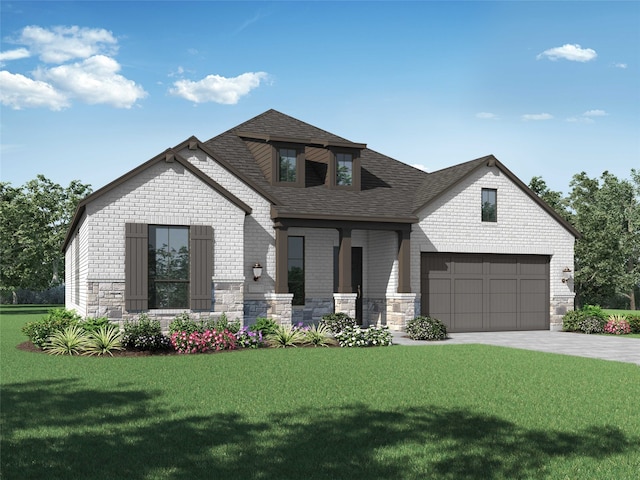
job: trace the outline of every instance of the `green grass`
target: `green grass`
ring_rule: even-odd
[[[193,356],[111,357],[58,357],[16,350],[16,345],[26,339],[20,332],[21,325],[45,312],[37,307],[3,308],[0,320],[2,475],[8,479],[281,479],[502,479],[521,478],[544,479],[635,479],[640,468],[640,368],[636,365],[479,345],[433,345],[425,348],[396,346],[366,349],[270,349]]]

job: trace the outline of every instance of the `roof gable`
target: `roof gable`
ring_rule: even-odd
[[[430,173],[422,184],[415,198],[415,205],[414,214],[416,214],[445,192],[452,188],[481,167],[496,167],[520,189],[575,237],[580,239],[581,233],[562,217],[536,194],[492,154]]]

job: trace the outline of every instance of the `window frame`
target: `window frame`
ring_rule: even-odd
[[[147,269],[148,283],[148,309],[153,310],[162,310],[191,309],[191,258],[192,254],[191,249],[191,230],[190,226],[180,225],[170,225],[148,224],[148,253],[149,257]],[[168,241],[170,242],[170,230],[186,230],[187,235],[186,246],[187,268],[185,278],[163,278],[158,280],[156,275],[152,275],[152,269],[155,268],[155,256],[152,256],[152,238],[152,230],[165,227],[168,231]],[[184,304],[163,305],[158,303],[157,292],[155,287],[158,283],[168,285],[186,285],[185,300]],[[171,243],[166,246],[171,250]],[[157,252],[156,248],[153,252]],[[184,248],[181,245],[180,249]]]
[[[283,143],[280,142],[272,144],[272,184],[278,186],[304,187],[305,183],[305,147],[302,145],[290,143]],[[280,180],[280,150],[292,150],[296,152],[296,177],[295,181]]]
[[[287,284],[289,293],[293,293],[295,295],[292,299],[292,306],[301,306],[305,305],[306,297],[305,266],[305,236],[294,236],[287,236]],[[292,272],[291,273],[292,266],[291,264],[292,260],[301,260],[302,265],[301,270],[301,278],[299,281],[301,284],[300,291],[301,289],[301,297],[296,295],[295,286],[292,288],[293,283],[291,278]],[[302,257],[292,257],[291,241],[295,239],[296,240],[300,239],[302,243],[301,247],[302,253]]]
[[[481,221],[484,223],[497,223],[497,212],[498,208],[497,201],[497,188],[481,188]],[[487,207],[490,207],[493,206],[493,212],[489,211]],[[493,199],[492,203],[490,196],[492,193]],[[487,200],[485,200],[485,193],[487,196]]]
[[[334,147],[329,149],[330,153],[329,167],[327,173],[328,179],[327,183],[330,189],[361,191],[361,169],[360,152],[358,149],[346,148],[338,148]],[[343,185],[338,183],[339,160],[338,155],[350,155],[352,168],[351,171],[351,184],[347,185]]]

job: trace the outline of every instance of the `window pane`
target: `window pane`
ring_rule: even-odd
[[[189,227],[149,226],[149,308],[188,308],[189,304]]]
[[[283,148],[278,150],[279,156],[279,182],[296,182],[297,164],[297,153],[295,149],[289,149]]]
[[[336,156],[336,185],[348,186],[352,185],[353,165],[353,159],[351,154],[337,153]]]
[[[304,237],[289,236],[288,239],[288,284],[289,292],[294,294],[292,305],[304,305],[305,299],[304,246]]]
[[[497,222],[497,190],[493,189],[482,189],[482,221],[491,222]]]

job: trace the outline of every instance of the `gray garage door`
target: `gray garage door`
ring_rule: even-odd
[[[549,330],[549,257],[529,255],[453,254],[439,253],[421,253],[421,263],[422,315],[429,315],[443,321],[451,332],[529,330]]]

